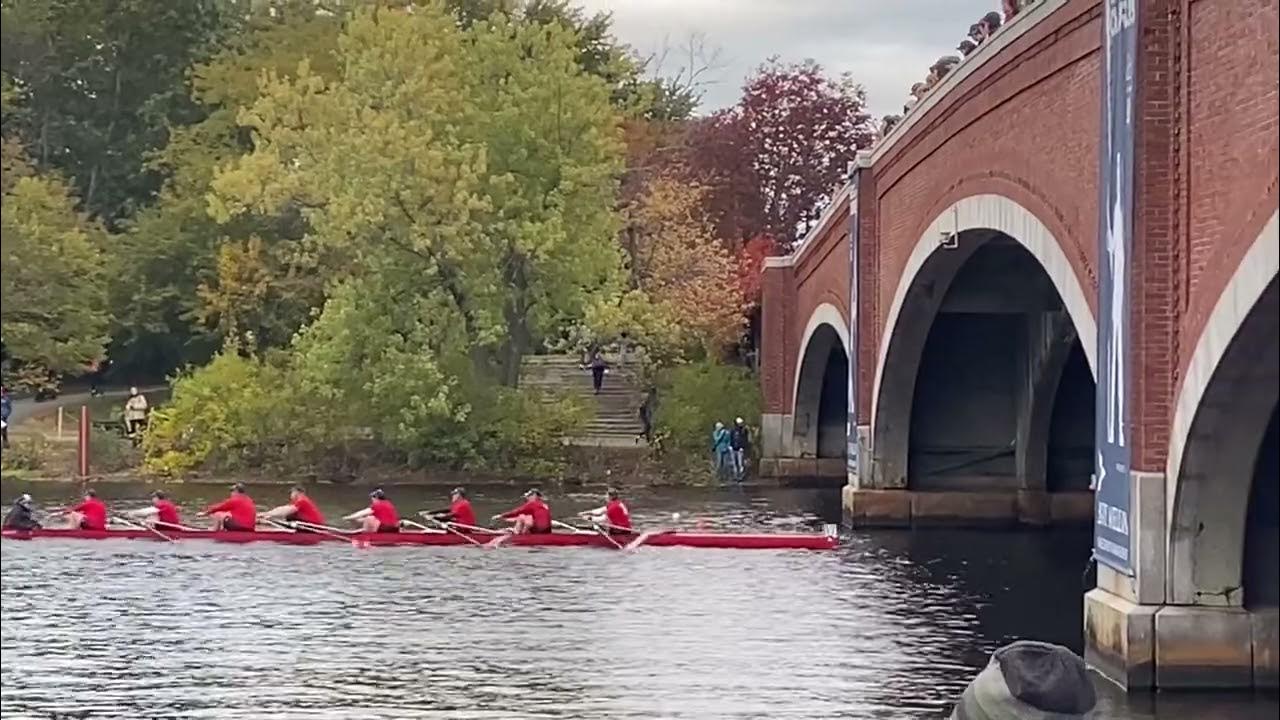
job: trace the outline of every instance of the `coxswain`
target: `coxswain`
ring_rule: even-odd
[[[461,487],[456,487],[451,492],[450,499],[451,505],[446,509],[431,511],[425,514],[440,522],[448,522],[472,527],[476,526],[476,518],[472,507],[467,497],[465,489]]]
[[[289,503],[270,509],[262,515],[263,519],[270,519],[304,523],[312,525],[324,525],[326,521],[323,515],[301,486],[296,485],[290,490]]]
[[[162,528],[166,527],[176,529],[182,529],[180,514],[176,505],[170,500],[165,492],[157,490],[151,493],[152,506],[133,511],[127,514],[153,526]]]
[[[199,515],[212,517],[213,522],[213,530],[238,531],[253,531],[256,527],[256,506],[241,483],[237,483],[232,486],[230,496],[222,502],[209,507]]]
[[[104,502],[97,497],[95,490],[89,489],[84,492],[84,498],[81,503],[67,510],[68,522],[68,527],[73,529],[94,530],[106,530],[107,508]]]
[[[350,521],[360,521],[362,532],[371,533],[387,533],[398,532],[400,528],[400,519],[397,511],[393,504],[387,499],[383,490],[379,488],[370,493],[370,503],[368,507],[346,516],[342,519]]]
[[[532,533],[540,534],[552,532],[551,517],[551,510],[544,500],[541,492],[536,488],[524,493],[525,502],[513,510],[493,516],[494,521],[500,519],[512,522],[512,532],[517,534]]]
[[[608,489],[606,495],[606,502],[604,506],[580,513],[580,517],[588,519],[595,524],[605,528],[610,534],[628,534],[632,532],[632,526],[628,508],[620,499],[619,492],[615,489]]]
[[[31,496],[24,493],[17,498],[6,514],[3,523],[3,529],[27,531],[41,529],[41,524],[35,519]]]

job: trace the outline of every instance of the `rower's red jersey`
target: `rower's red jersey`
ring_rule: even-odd
[[[322,525],[326,522],[324,517],[312,500],[307,495],[300,495],[299,497],[290,501],[290,505],[294,507],[294,512],[290,519],[311,524]]]
[[[179,511],[176,505],[168,499],[158,499],[153,504],[157,511],[156,521],[170,525],[180,525],[181,521]]]
[[[76,512],[83,515],[82,525],[87,529],[101,530],[106,529],[107,507],[103,501],[95,497],[85,498],[82,503],[70,509],[71,512]]]
[[[501,515],[505,518],[513,518],[523,515],[531,515],[533,522],[533,529],[543,531],[551,529],[551,512],[549,507],[541,498],[533,497],[520,506]]]
[[[613,527],[627,529],[632,527],[628,509],[622,501],[615,499],[608,502],[605,507],[605,514],[607,523]]]
[[[254,529],[256,525],[256,506],[250,497],[245,494],[233,494],[222,502],[209,507],[206,511],[207,513],[222,512],[227,512],[234,523],[241,528]]]
[[[398,527],[400,520],[397,510],[391,502],[385,499],[373,499],[370,504],[370,508],[372,512],[372,516],[378,520],[381,526],[386,527]]]
[[[451,521],[457,523],[474,526],[476,525],[476,517],[469,501],[465,498],[462,498],[452,503],[449,509]]]

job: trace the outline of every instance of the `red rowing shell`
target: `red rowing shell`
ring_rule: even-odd
[[[466,538],[450,533],[405,532],[372,534],[359,533],[338,537],[329,535],[284,531],[191,531],[163,530],[164,535],[175,540],[209,540],[234,543],[269,542],[304,545],[342,542],[347,538],[359,544],[396,546],[415,545],[443,546],[472,545]],[[658,547],[688,547],[742,549],[795,549],[828,550],[838,547],[838,538],[832,535],[818,534],[669,533],[650,534],[643,545]],[[2,531],[3,538],[23,540],[53,538],[97,540],[109,539],[162,540],[156,533],[140,529],[85,530],[79,529],[46,529],[23,531],[6,529]],[[503,542],[503,546],[591,547],[616,547],[610,540],[598,534],[550,533],[511,536]],[[498,536],[479,533],[469,536],[482,544]],[[618,544],[625,545],[638,536],[621,535],[612,537]]]

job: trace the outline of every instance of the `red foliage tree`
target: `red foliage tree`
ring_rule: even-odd
[[[765,257],[777,254],[777,244],[773,238],[767,235],[758,235],[744,242],[736,257],[738,286],[743,298],[743,305],[749,310],[755,308],[760,302],[762,290],[761,281]]]
[[[865,91],[846,74],[830,79],[814,61],[787,65],[774,58],[759,68],[746,84],[739,103],[695,124],[689,135],[686,163],[691,171],[711,189],[710,203],[718,235],[735,247],[761,232],[777,238],[778,251],[786,252],[816,221],[858,150],[870,146],[874,131],[865,108]]]

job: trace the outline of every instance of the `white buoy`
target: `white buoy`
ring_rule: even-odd
[[[680,518],[680,513],[678,512],[673,512],[672,514],[672,518],[673,522],[678,522]]]

